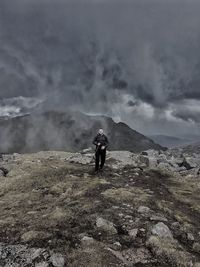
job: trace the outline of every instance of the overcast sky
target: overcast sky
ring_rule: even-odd
[[[111,116],[117,121],[123,121],[127,123],[133,128],[145,134],[155,134],[159,133],[173,135],[188,133],[199,134],[200,122],[200,1],[196,0],[131,0],[127,1],[77,0],[70,1],[66,0],[0,0],[0,99],[12,99],[20,96],[44,102],[44,109],[77,109],[90,114],[105,114]]]

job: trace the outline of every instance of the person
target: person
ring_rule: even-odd
[[[106,150],[108,146],[108,139],[106,135],[104,133],[103,129],[99,129],[98,133],[94,139],[93,142],[94,145],[96,145],[95,156],[95,172],[99,172],[98,171],[103,169],[106,157]],[[99,162],[100,164],[100,169],[99,166]],[[100,161],[101,159],[101,163]]]

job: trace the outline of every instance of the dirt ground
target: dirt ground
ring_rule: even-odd
[[[200,255],[193,251],[193,242],[188,241],[186,232],[190,232],[195,238],[195,242],[200,242],[200,182],[192,178],[188,179],[179,178],[156,170],[139,170],[130,166],[121,169],[115,170],[107,166],[101,174],[94,175],[92,165],[84,165],[66,162],[52,157],[48,159],[31,157],[22,157],[12,164],[11,169],[6,177],[1,177],[0,188],[0,241],[9,244],[27,244],[31,247],[47,248],[63,254],[66,258],[66,266],[153,266],[190,266],[183,263],[178,264],[176,260],[172,261],[153,253],[146,244],[151,227],[156,223],[151,219],[152,214],[166,218],[165,223],[171,230],[180,247],[180,251],[185,255],[190,255],[194,261],[200,261]],[[99,217],[109,221],[115,226],[116,233],[109,233],[98,228],[96,222]],[[137,213],[139,206],[145,206],[151,209],[151,215]],[[130,229],[140,229],[140,233],[134,240],[129,234]],[[185,232],[174,231],[172,225],[177,222]],[[93,238],[92,245],[82,241],[84,236]],[[113,248],[116,243],[121,245],[120,250]]]

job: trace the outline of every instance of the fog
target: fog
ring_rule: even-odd
[[[117,1],[100,1],[22,0],[13,1],[9,0],[0,0],[0,114],[9,113],[9,108],[13,113],[20,114],[22,103],[15,99],[21,97],[31,103],[31,108],[40,104],[40,109],[49,110],[77,110],[89,114],[102,114],[110,116],[116,121],[123,121],[133,128],[145,134],[161,134],[176,135],[193,133],[199,135],[200,95],[200,1],[147,0]]]

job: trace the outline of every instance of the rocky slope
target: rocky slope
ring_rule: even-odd
[[[5,120],[6,119],[0,120],[0,152],[8,153],[19,152],[34,152],[44,150],[55,150],[78,151],[92,145],[92,141],[99,128],[103,128],[107,134],[109,139],[111,140],[110,149],[115,150],[127,150],[137,152],[148,149],[162,149],[162,147],[143,135],[135,131],[123,123],[115,123],[111,118],[103,116],[88,116],[78,112],[73,112],[69,111],[64,113],[60,112],[46,112],[44,113],[34,112],[30,115],[21,116]]]
[[[171,151],[159,153],[152,150],[139,154],[123,151],[113,151],[108,153],[107,164],[104,171],[98,175],[94,175],[93,171],[94,163],[93,154],[86,150],[81,153],[53,152],[43,152],[32,154],[24,154],[3,155],[1,160],[0,207],[1,218],[0,223],[0,266],[26,267],[31,266],[42,267],[85,266],[89,267],[116,266],[164,267],[181,266],[200,267],[200,176],[196,171],[200,166],[196,156],[196,165],[192,167],[191,155],[178,151]]]

